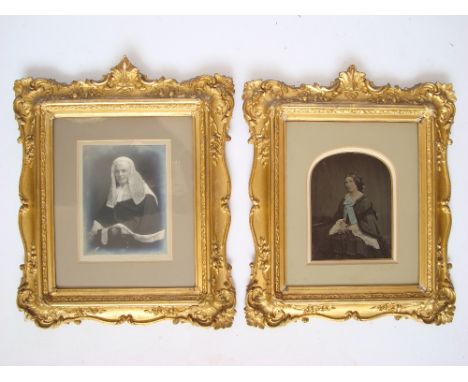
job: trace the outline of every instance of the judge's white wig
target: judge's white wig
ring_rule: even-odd
[[[111,169],[111,185],[108,196],[106,205],[111,208],[113,208],[117,202],[118,193],[117,192],[117,182],[114,174],[117,164],[125,163],[128,167],[129,171],[128,178],[128,185],[131,199],[138,205],[143,201],[146,195],[150,195],[154,197],[157,205],[158,204],[158,200],[156,196],[136,169],[134,163],[130,158],[122,156],[115,159],[112,164]]]

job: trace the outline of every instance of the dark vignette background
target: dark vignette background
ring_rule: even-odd
[[[137,171],[139,172],[145,181],[158,198],[159,208],[164,225],[167,229],[166,160],[166,146],[154,144],[148,145],[141,144],[129,145],[96,145],[83,145],[82,155],[83,157],[83,203],[84,231],[85,253],[90,250],[86,236],[90,229],[95,216],[107,201],[107,198],[111,181],[111,169],[112,163],[117,157],[125,156],[133,160]],[[158,251],[167,252],[167,239],[164,239],[158,247]]]
[[[345,174],[356,174],[364,180],[364,192],[372,203],[377,215],[379,228],[384,239],[391,249],[391,220],[392,202],[391,175],[386,165],[377,158],[370,155],[359,153],[343,153],[332,155],[321,160],[312,171],[310,182],[312,227],[316,227],[326,222],[330,223],[336,212],[340,203],[346,192],[344,185]],[[328,229],[315,229],[312,238],[312,257],[314,253],[314,247],[318,246],[322,240],[326,240]]]

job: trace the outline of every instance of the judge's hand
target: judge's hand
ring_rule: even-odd
[[[89,240],[93,240],[96,236],[99,230],[103,228],[102,225],[95,220],[94,219],[93,224],[91,230],[88,234],[88,238]]]
[[[119,231],[121,235],[127,235],[131,234],[131,232],[125,225],[118,223],[112,228],[113,230],[115,229]]]
[[[110,228],[110,233],[112,236],[116,236],[120,234],[120,229],[117,227],[114,227]]]

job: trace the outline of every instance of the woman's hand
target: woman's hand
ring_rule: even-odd
[[[340,219],[336,221],[336,222],[332,227],[329,232],[329,235],[337,234],[341,234],[347,231],[347,227],[348,227],[344,219]]]
[[[348,227],[344,219],[340,219],[336,221],[336,225],[337,223],[338,233],[343,233],[347,231],[348,229]]]

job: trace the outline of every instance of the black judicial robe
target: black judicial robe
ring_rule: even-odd
[[[151,236],[159,232],[164,229],[161,213],[153,195],[146,194],[144,199],[141,203],[137,204],[131,199],[119,202],[112,208],[105,205],[96,216],[95,220],[105,228],[111,227],[108,233],[108,239],[106,244],[102,244],[102,230],[99,230],[94,240],[95,246],[110,248],[142,248],[154,246],[155,242],[151,240]],[[123,232],[120,228],[112,226],[120,223],[131,231],[134,235]]]

